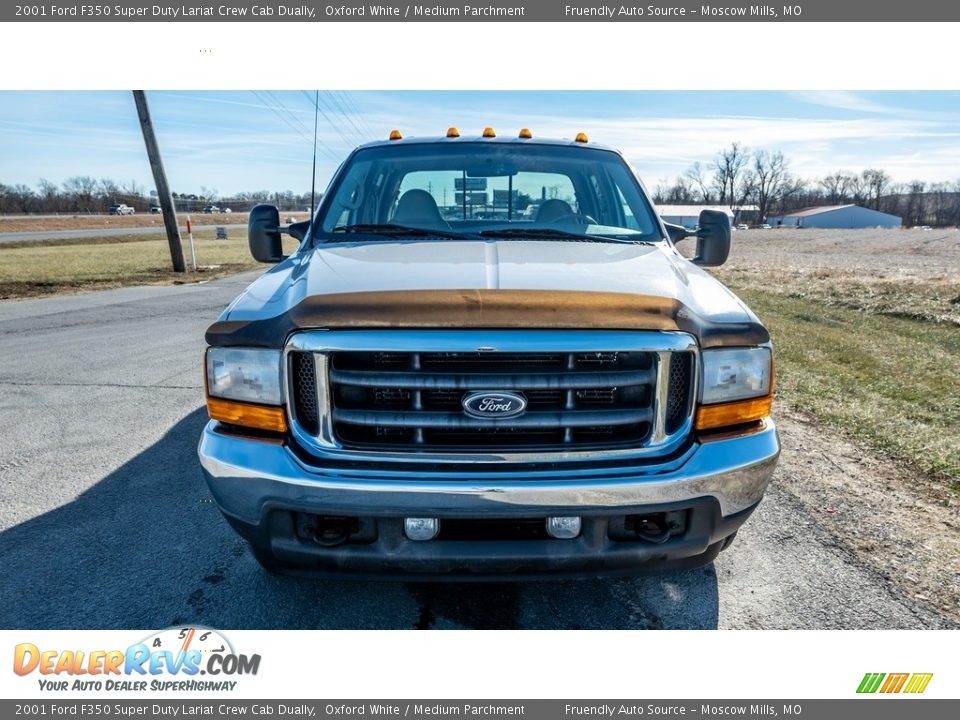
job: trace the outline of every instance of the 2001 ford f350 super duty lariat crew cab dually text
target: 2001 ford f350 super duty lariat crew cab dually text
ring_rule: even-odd
[[[207,331],[206,382],[209,421],[199,445],[201,462],[217,505],[266,569],[308,574],[347,573],[408,578],[505,578],[625,573],[707,564],[725,547],[760,501],[778,459],[779,442],[771,417],[773,365],[770,335],[744,303],[699,266],[721,265],[730,250],[730,223],[725,213],[703,211],[695,234],[660,221],[645,190],[621,155],[578,136],[572,141],[539,140],[525,129],[516,137],[463,137],[452,127],[443,138],[405,139],[398,133],[356,149],[335,174],[312,220],[281,228],[277,208],[257,205],[249,217],[249,243],[255,259],[278,264],[248,287]],[[696,236],[697,255],[689,262],[674,247],[688,234]],[[282,231],[301,241],[296,253],[283,257]]]

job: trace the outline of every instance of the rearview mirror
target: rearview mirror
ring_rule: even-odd
[[[267,204],[260,204],[251,209],[248,220],[248,242],[251,253],[255,260],[265,263],[277,263],[284,259],[278,208]]]
[[[728,215],[722,211],[710,210],[702,210],[699,216],[699,226],[696,233],[697,241],[696,256],[692,259],[693,263],[702,266],[720,266],[725,262],[729,255],[731,240],[730,220]]]

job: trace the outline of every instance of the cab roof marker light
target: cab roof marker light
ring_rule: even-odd
[[[587,143],[589,142],[587,134],[583,132],[579,132],[575,138],[575,142],[580,143]]]
[[[519,132],[518,137],[522,139],[530,139],[533,137],[531,131],[527,128],[522,128]]]
[[[397,129],[392,129],[389,134],[388,139],[392,141],[395,140],[399,140],[403,138],[402,133]]]
[[[460,133],[458,128],[454,127],[450,127],[446,132],[446,138],[460,138]]]
[[[482,137],[487,138],[492,138],[496,137],[495,130],[491,127],[487,127],[483,130]]]

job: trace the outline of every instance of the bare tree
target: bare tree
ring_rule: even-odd
[[[654,192],[654,202],[658,204],[690,204],[695,202],[695,192],[687,179],[683,177],[679,177],[671,184],[666,180],[657,186]]]
[[[845,204],[850,197],[850,192],[853,180],[853,175],[843,170],[839,170],[821,179],[819,183],[824,192],[824,201],[829,205],[836,205]]]
[[[66,180],[63,184],[64,192],[70,200],[75,210],[83,212],[92,212],[97,209],[98,203],[95,197],[98,185],[98,181],[94,178],[90,176],[74,176]]]
[[[764,222],[768,216],[771,204],[782,195],[786,185],[790,179],[787,170],[787,162],[781,152],[770,153],[761,149],[754,154],[752,167],[755,178],[755,198],[758,209],[758,218]]]
[[[124,194],[132,198],[136,197],[137,198],[142,197],[144,193],[144,186],[135,180],[130,180],[123,183],[120,188]]]
[[[890,184],[891,179],[885,171],[871,168],[869,168],[863,171],[862,176],[864,182],[869,190],[869,196],[872,200],[872,208],[879,211],[880,205],[880,200]]]
[[[910,225],[922,225],[926,223],[926,199],[924,193],[926,185],[924,182],[916,180],[909,183],[906,198],[906,204],[904,210],[904,220]]]
[[[685,176],[699,194],[699,201],[705,204],[711,204],[713,200],[710,188],[710,180],[707,175],[707,169],[698,161],[686,171]]]
[[[713,182],[719,191],[719,202],[734,207],[737,203],[738,198],[745,194],[743,187],[749,160],[749,151],[740,144],[734,141],[729,148],[721,151],[716,158],[714,162],[715,177]]]

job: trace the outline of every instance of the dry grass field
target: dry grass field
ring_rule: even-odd
[[[198,269],[181,274],[172,272],[168,245],[164,235],[111,236],[104,238],[6,243],[0,244],[0,299],[30,297],[70,291],[103,289],[138,284],[199,282],[246,270],[264,267],[250,257],[245,230],[228,231],[228,240],[215,240],[213,231],[194,232]],[[184,255],[189,268],[191,262],[188,240],[183,237]],[[295,249],[297,243],[285,235],[285,246],[289,252]]]
[[[951,487],[960,488],[960,269],[960,231],[950,230],[752,230],[735,232],[730,261],[715,273],[746,301],[769,327],[775,343],[778,398],[790,407],[812,414],[821,423],[854,439],[861,440],[925,474],[944,479]]]
[[[134,215],[122,216],[98,215],[76,215],[0,216],[0,233],[9,232],[28,232],[72,230],[155,227],[162,231],[164,223],[160,214],[138,213]],[[192,223],[196,226],[242,224],[247,223],[247,213],[223,213],[205,214],[201,212],[191,213]],[[281,219],[292,217],[299,221],[306,219],[310,213],[298,212],[284,212]],[[179,224],[185,228],[187,213],[178,213]]]

